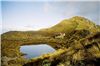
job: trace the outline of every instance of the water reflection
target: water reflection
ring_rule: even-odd
[[[49,53],[50,52],[54,52],[56,50],[54,49],[50,46],[45,44],[40,44],[42,45],[29,45],[21,46],[20,49],[21,52],[26,54],[25,57],[27,58],[31,58],[39,56],[43,54]]]

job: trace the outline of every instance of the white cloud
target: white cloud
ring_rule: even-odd
[[[45,2],[43,8],[43,9],[45,13],[49,13],[52,9],[52,5],[50,4],[48,3],[50,2]]]
[[[34,28],[26,26],[22,27],[24,26],[17,26],[19,27],[15,26],[3,26],[2,33],[3,33],[10,30],[11,31],[30,31],[36,30],[38,29]]]

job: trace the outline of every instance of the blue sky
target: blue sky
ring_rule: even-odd
[[[1,7],[2,9],[2,31],[5,32],[13,30],[23,31],[32,30],[37,30],[42,28],[46,28],[54,25],[60,22],[61,20],[71,18],[69,17],[78,16],[82,16],[87,18],[95,22],[95,23],[100,25],[100,4],[99,0],[97,3],[97,1],[91,2],[85,1],[87,2],[82,2],[76,1],[78,2],[66,1],[55,2],[53,1],[38,1],[34,2],[26,1],[28,2],[22,1],[2,1]]]

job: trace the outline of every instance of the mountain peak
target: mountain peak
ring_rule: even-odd
[[[94,24],[93,22],[86,18],[81,16],[75,16],[69,19],[70,20],[76,22],[86,22]]]
[[[48,29],[48,32],[53,32],[51,33],[60,32],[68,32],[68,33],[74,30],[80,30],[84,29],[88,30],[92,32],[95,32],[97,29],[95,23],[94,23],[90,20],[87,19],[87,18],[79,16],[76,16],[72,17],[73,18],[63,20],[59,23]],[[58,30],[58,28],[59,28],[59,29]]]
[[[79,16],[76,16],[72,17],[72,19],[87,19],[85,17]]]

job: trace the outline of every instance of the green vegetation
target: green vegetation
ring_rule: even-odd
[[[38,31],[12,31],[2,34],[1,37],[2,45],[1,43],[2,57],[2,66],[95,66],[100,65],[99,63],[100,59],[100,26],[98,25],[96,25],[91,21],[83,17],[75,16],[75,17],[68,19],[66,19],[62,21],[58,24],[50,28],[42,29]],[[47,53],[49,54],[41,55],[40,57],[29,59],[31,60],[26,59],[23,57],[23,53],[20,52],[20,46],[24,45],[37,44],[41,44],[43,43],[47,44],[49,45],[56,49],[56,51],[52,53]],[[62,38],[54,38],[60,33],[65,33],[65,36]]]

